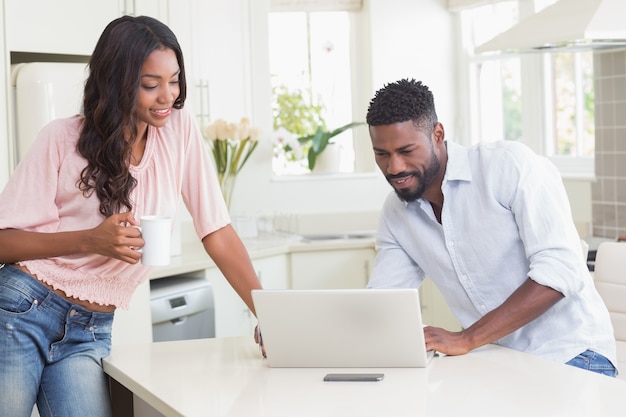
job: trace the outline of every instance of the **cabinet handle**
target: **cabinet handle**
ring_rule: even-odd
[[[202,126],[211,122],[210,117],[210,111],[209,88],[209,80],[203,79],[196,84],[196,88],[198,92],[198,105],[197,107],[198,111],[196,114],[197,119],[201,126]]]
[[[136,5],[135,0],[125,0],[124,3],[124,7],[123,14],[126,15],[132,16],[136,16]]]

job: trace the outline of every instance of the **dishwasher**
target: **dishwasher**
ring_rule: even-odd
[[[155,279],[150,282],[150,300],[153,336],[153,342],[208,338],[215,337],[215,311],[213,289],[211,285],[206,279],[203,270],[199,272]]]

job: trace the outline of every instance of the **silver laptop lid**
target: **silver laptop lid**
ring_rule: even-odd
[[[252,295],[270,367],[425,367],[429,360],[425,347],[418,291],[414,289],[333,289],[329,290],[253,290]]]

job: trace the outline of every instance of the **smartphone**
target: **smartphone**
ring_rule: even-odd
[[[384,377],[384,373],[332,373],[328,374],[324,377],[324,381],[381,381]]]

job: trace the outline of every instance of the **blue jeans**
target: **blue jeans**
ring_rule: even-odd
[[[114,313],[93,312],[70,302],[56,294],[24,272],[10,265],[0,268],[0,361],[0,417],[29,417],[36,402],[41,417],[61,416],[68,417],[108,417],[112,416],[107,377],[102,368],[102,358],[109,354],[111,343],[111,330]]]
[[[594,372],[613,377],[617,376],[617,370],[613,364],[604,356],[590,350],[586,350],[586,351],[578,355],[566,363],[566,364]]]

